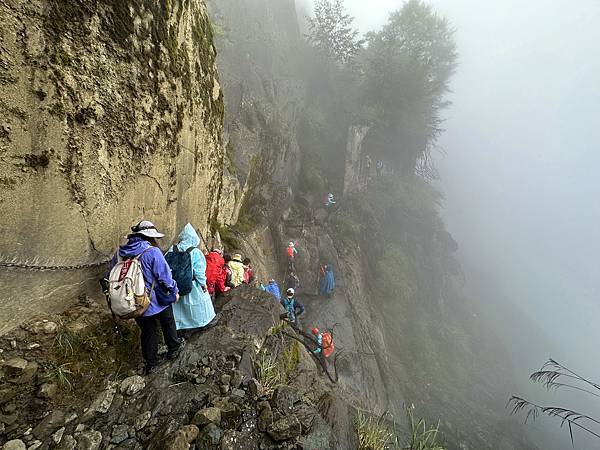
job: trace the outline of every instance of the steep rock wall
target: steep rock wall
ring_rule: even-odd
[[[297,140],[297,131],[304,106],[306,91],[299,56],[303,50],[304,42],[299,28],[294,0],[234,0],[226,2],[207,0],[208,9],[217,29],[215,41],[218,49],[218,64],[225,97],[225,134],[227,141],[227,153],[232,163],[228,187],[237,205],[237,213],[241,208],[247,215],[274,218],[289,211],[300,167],[299,146]]]
[[[171,238],[187,220],[204,229],[215,217],[222,184],[223,154],[221,143],[223,104],[216,68],[211,25],[202,0],[77,0],[10,0],[0,4],[0,162],[0,253],[2,260],[13,258],[20,262],[77,264],[106,259],[134,222],[145,217],[155,222]],[[63,306],[65,301],[81,290],[81,284],[95,275],[95,271],[32,273],[26,271],[15,273],[0,267],[3,316],[0,320],[0,333],[24,315]]]

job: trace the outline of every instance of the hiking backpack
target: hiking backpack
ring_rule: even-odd
[[[171,270],[173,279],[176,281],[179,292],[179,295],[183,296],[188,294],[192,291],[193,273],[192,262],[190,253],[196,247],[190,247],[184,252],[180,251],[177,245],[173,245],[173,252],[169,252],[164,256]]]
[[[147,249],[139,255],[133,258],[125,259],[118,255],[118,261],[109,274],[109,291],[108,296],[109,306],[112,312],[121,319],[131,319],[141,316],[149,307],[151,293],[154,287],[153,281],[150,293],[146,287],[141,265],[140,258]]]
[[[322,333],[322,344],[321,344],[323,355],[326,359],[327,358],[334,352],[334,345],[332,335],[327,331],[326,331]]]

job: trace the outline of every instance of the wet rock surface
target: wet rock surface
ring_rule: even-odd
[[[304,370],[304,375],[290,374],[285,385],[274,386],[261,382],[261,373],[257,364],[265,353],[276,359],[295,342],[272,332],[279,323],[279,306],[265,293],[245,286],[220,299],[217,306],[223,316],[219,325],[202,333],[193,334],[178,359],[161,367],[157,373],[144,377],[133,375],[99,381],[96,393],[68,410],[52,408],[51,394],[55,387],[57,399],[65,389],[59,385],[52,387],[44,378],[37,380],[32,394],[44,411],[39,411],[40,418],[27,423],[21,422],[25,417],[7,414],[13,409],[8,399],[18,384],[0,383],[0,387],[7,395],[3,399],[1,420],[4,428],[0,435],[0,446],[19,438],[26,447],[95,450],[107,448],[134,449],[150,448],[189,449],[262,449],[297,448],[307,437],[313,442],[322,442],[327,439],[338,448],[346,448],[342,442],[336,443],[333,432],[327,434],[323,429],[331,429],[316,407],[322,397],[330,394],[331,389],[322,379],[310,356],[300,347],[294,370]],[[23,358],[9,363],[17,378],[31,363]],[[21,448],[16,440],[7,448]],[[251,365],[243,368],[246,359]],[[230,388],[223,393],[223,386]]]

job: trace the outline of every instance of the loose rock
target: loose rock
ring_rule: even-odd
[[[209,407],[201,410],[197,412],[194,416],[192,420],[192,424],[199,426],[203,426],[209,424],[219,424],[221,421],[221,409],[214,407]]]
[[[296,391],[292,388],[288,386],[279,386],[275,391],[273,395],[272,402],[273,407],[279,410],[282,414],[287,414],[291,413],[294,405],[298,399],[298,395]]]
[[[137,375],[126,378],[122,381],[120,387],[120,392],[126,395],[134,395],[142,390],[145,386],[145,382],[144,378],[138,375]]]
[[[254,378],[253,378],[249,380],[248,384],[248,388],[253,399],[260,398],[263,394],[263,390],[262,386],[258,380]]]
[[[193,425],[186,425],[173,433],[171,436],[171,440],[166,445],[167,450],[186,450],[190,448],[190,444],[195,441],[199,434],[199,430],[197,426]]]
[[[37,395],[39,398],[48,399],[52,399],[56,396],[57,390],[57,385],[54,383],[48,382],[43,384],[42,384],[39,389]]]
[[[2,450],[26,450],[27,448],[25,444],[22,440],[18,439],[16,439],[7,442],[3,445]]]
[[[293,415],[289,415],[275,422],[270,426],[268,427],[267,432],[271,438],[278,442],[287,440],[296,437],[300,435],[302,430],[301,425],[297,417]]]
[[[145,411],[147,412],[142,413],[135,418],[133,425],[135,430],[138,431],[142,430],[148,423],[151,417],[151,412],[149,411]]]
[[[98,431],[92,430],[88,430],[80,433],[77,437],[77,450],[97,450],[100,448],[102,441],[102,434]]]
[[[207,449],[216,448],[219,444],[221,440],[222,434],[222,430],[215,424],[211,423],[206,426],[200,433],[196,441],[196,449]]]

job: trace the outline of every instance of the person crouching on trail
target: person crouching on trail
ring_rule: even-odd
[[[132,233],[127,236],[128,242],[121,246],[111,261],[107,276],[111,270],[120,260],[136,258],[140,261],[145,285],[150,297],[150,304],[144,313],[135,320],[141,331],[140,335],[142,354],[145,361],[145,374],[154,373],[162,361],[158,355],[157,322],[159,322],[168,351],[166,355],[167,359],[176,359],[181,352],[182,342],[177,335],[176,325],[173,314],[172,304],[179,300],[178,286],[171,275],[171,271],[159,247],[157,239],[163,238],[164,234],[158,232],[155,226],[149,221],[143,220],[131,228]]]
[[[286,319],[297,328],[299,328],[299,322],[298,317],[304,313],[305,309],[303,305],[295,299],[295,290],[292,288],[286,290],[286,297],[281,299],[280,303],[284,308],[286,312],[282,317]]]
[[[170,248],[166,254],[166,258],[171,267],[173,275],[179,287],[181,296],[180,301],[173,306],[173,312],[176,324],[178,330],[188,330],[201,328],[210,324],[216,316],[213,305],[207,288],[206,269],[206,261],[205,257],[199,248],[200,238],[192,225],[188,223],[178,236],[178,243]]]
[[[231,271],[231,284],[233,287],[237,287],[241,285],[244,281],[244,268],[242,260],[242,256],[239,254],[235,254],[232,260],[228,264]]]
[[[206,270],[207,288],[209,293],[214,302],[215,297],[226,291],[224,267],[225,261],[223,257],[223,251],[220,249],[214,249],[205,256],[207,265]]]
[[[331,334],[327,331],[322,332],[316,327],[312,329],[312,333],[317,341],[317,348],[312,352],[316,355],[320,355],[324,358],[329,358],[333,354],[334,350],[334,345],[333,340]]]

